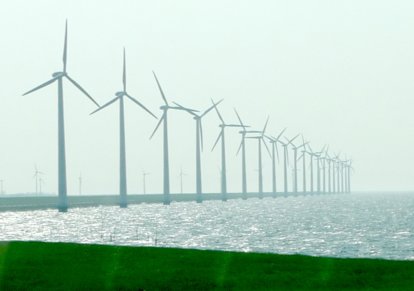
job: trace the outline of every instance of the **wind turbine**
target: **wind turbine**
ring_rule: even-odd
[[[240,125],[240,127],[243,129],[238,133],[242,136],[240,145],[237,151],[236,156],[240,151],[241,149],[242,153],[242,195],[243,199],[247,199],[247,184],[246,163],[246,153],[245,140],[247,132],[246,128],[250,126],[243,124],[242,120],[239,115],[236,109],[234,109],[234,111],[239,121]]]
[[[285,131],[286,129],[285,127],[279,134],[276,138],[270,136],[266,136],[272,146],[272,189],[273,197],[276,197],[277,188],[276,185],[276,159],[275,154],[276,152],[278,163],[279,161],[279,155],[277,145],[277,143],[280,138]]]
[[[314,173],[313,158],[316,157],[316,153],[314,152],[313,151],[310,145],[308,143],[308,149],[307,153],[309,154],[310,158],[310,166],[311,170],[310,175],[310,182],[311,180],[310,187],[310,192],[313,193],[314,191]]]
[[[34,179],[35,177],[35,193],[38,194],[39,194],[39,190],[37,189],[39,189],[38,185],[39,183],[40,175],[43,175],[44,173],[38,170],[37,165],[35,165],[35,171],[33,177]]]
[[[252,139],[256,139],[258,142],[258,182],[259,198],[262,199],[263,197],[263,177],[262,156],[262,143],[265,145],[266,149],[269,154],[270,157],[271,155],[269,149],[264,139],[266,129],[269,119],[269,117],[268,117],[265,124],[263,129],[258,136],[250,136],[246,138]]]
[[[141,103],[136,99],[127,93],[126,84],[126,66],[125,47],[123,53],[123,73],[122,77],[123,87],[122,91],[115,92],[115,98],[111,100],[96,110],[91,113],[91,115],[107,107],[117,101],[119,101],[119,133],[120,155],[120,166],[119,171],[120,178],[119,182],[120,200],[120,207],[124,208],[127,207],[127,185],[126,162],[125,137],[124,97],[128,98],[151,115],[156,119],[158,118],[148,109]]]
[[[334,192],[339,193],[340,193],[340,170],[339,166],[340,158],[340,153],[339,153],[335,156],[334,161],[334,168],[336,168],[336,177],[335,175],[335,171],[334,174]],[[336,180],[336,188],[335,185],[335,178]]]
[[[66,164],[65,149],[64,115],[63,92],[63,79],[65,78],[69,81],[91,100],[94,103],[99,107],[99,105],[77,82],[68,75],[67,70],[67,22],[66,20],[65,31],[64,45],[63,56],[63,72],[56,72],[52,74],[52,78],[46,82],[23,94],[23,96],[38,90],[53,83],[57,80],[58,86],[58,208],[60,212],[66,212],[68,207],[67,198]]]
[[[42,193],[42,189],[43,181],[42,177],[39,177],[39,192],[40,196]]]
[[[222,98],[219,102],[215,103],[201,114],[197,114],[192,111],[187,109],[176,102],[172,102],[192,115],[194,120],[196,121],[196,199],[197,203],[202,203],[202,184],[201,161],[201,152],[203,149],[203,137],[202,122],[202,118],[208,113],[215,107],[223,101]]]
[[[293,144],[293,140],[297,138],[299,135],[298,133],[298,135],[293,138],[294,139],[289,140],[286,138],[288,142],[288,144],[291,144],[294,152],[294,164],[293,173],[294,179],[293,186],[293,192],[296,193],[297,193],[297,161],[299,160],[297,156],[297,152],[298,150],[306,145],[306,143],[303,143],[299,146],[295,146],[297,145]]]
[[[162,116],[150,137],[150,139],[152,138],[161,124],[163,122],[163,190],[164,198],[163,205],[169,205],[171,201],[170,194],[170,183],[169,160],[168,137],[168,109],[179,110],[183,110],[187,111],[198,112],[197,110],[192,110],[192,109],[175,106],[170,106],[165,96],[155,72],[153,72],[154,77],[156,81],[157,85],[164,103],[160,108],[163,112]]]
[[[308,153],[306,149],[306,145],[309,143],[307,142],[305,143],[303,135],[301,135],[302,139],[302,144],[305,144],[305,145],[302,150],[302,156],[301,156],[303,164],[303,193],[306,193],[307,191],[306,173],[306,153]]]
[[[142,171],[143,187],[143,194],[146,194],[146,176],[150,175],[150,173],[148,172]]]
[[[327,151],[329,148],[329,146],[327,146],[325,150],[320,154],[320,159],[322,162],[322,192],[325,193],[326,193],[326,167],[327,155]]]
[[[293,138],[289,140],[290,139],[284,138],[288,141],[286,143],[279,140],[279,143],[281,143],[284,149],[284,191],[286,195],[288,191],[288,174],[287,167],[289,164],[289,159],[288,148],[289,144],[292,144],[293,140],[294,140],[300,135],[298,134]],[[295,157],[295,165],[297,161],[297,157]]]
[[[218,126],[220,127],[220,132],[213,146],[212,150],[212,152],[221,138],[221,187],[222,201],[227,201],[227,186],[226,165],[226,160],[225,139],[225,128],[228,127],[242,127],[242,125],[234,124],[226,124],[224,120],[217,107],[215,105],[214,108],[221,122],[222,123]],[[214,101],[212,100],[212,101],[214,105]]]
[[[328,153],[328,151],[325,151],[325,158],[328,165],[328,193],[332,193],[331,180],[331,164],[332,160]]]
[[[341,193],[345,193],[345,173],[346,159],[347,159],[345,154],[345,160],[341,160],[340,162],[341,172]]]
[[[82,175],[81,172],[78,178],[79,188],[79,195],[82,195]]]
[[[180,175],[179,173],[180,181],[180,193],[183,194],[183,176],[186,176],[187,174],[183,172],[182,168],[180,168]]]
[[[317,193],[320,194],[321,192],[321,179],[320,166],[321,154],[323,153],[326,146],[324,146],[321,150],[321,151],[313,154],[316,156],[317,166]]]
[[[349,161],[348,159],[346,166],[347,164],[347,193],[351,193],[351,170],[354,170],[352,166],[352,162],[353,162],[351,158]]]

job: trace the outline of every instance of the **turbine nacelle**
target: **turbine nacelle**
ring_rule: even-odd
[[[52,74],[52,76],[53,78],[62,77],[66,75],[66,73],[64,72],[56,72]]]
[[[122,96],[126,95],[126,93],[122,91],[119,91],[114,94],[118,97],[122,97]]]

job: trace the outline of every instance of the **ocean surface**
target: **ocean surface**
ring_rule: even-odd
[[[141,246],[155,246],[257,252],[265,252],[285,254],[302,254],[318,256],[383,258],[392,259],[414,260],[414,193],[357,193],[355,194],[320,195],[294,197],[220,201],[209,201],[198,204],[194,202],[173,203],[169,206],[158,204],[147,204],[131,205],[126,209],[110,206],[87,208],[74,208],[65,213],[60,213],[55,210],[44,210],[0,213],[0,240],[24,240],[51,241]]]

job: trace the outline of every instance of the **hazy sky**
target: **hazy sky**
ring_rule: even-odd
[[[53,72],[62,70],[62,54],[65,18],[69,20],[68,53],[68,72],[101,104],[107,102],[122,85],[122,48],[126,46],[128,91],[160,117],[162,100],[150,71],[155,70],[169,99],[202,111],[210,105],[210,98],[225,99],[219,107],[227,122],[237,122],[232,107],[237,108],[246,123],[256,128],[262,127],[266,117],[270,115],[269,132],[274,135],[287,126],[287,138],[302,132],[315,150],[328,143],[333,151],[345,153],[354,160],[353,186],[355,190],[414,190],[412,170],[414,131],[413,99],[414,93],[414,22],[412,1],[201,1],[5,1],[0,9],[0,83],[0,176],[8,193],[34,192],[34,164],[44,173],[44,192],[57,192],[57,84],[22,98],[22,93],[49,79]],[[90,117],[96,106],[66,81],[64,88],[68,185],[69,194],[78,194],[78,177],[82,172],[84,193],[118,193],[119,168],[118,109],[117,103]],[[147,191],[160,193],[162,189],[162,130],[150,142],[149,138],[157,120],[126,99],[126,117],[128,193],[142,192],[142,170],[152,173],[147,178]],[[195,121],[185,112],[170,112],[171,189],[178,193],[180,166],[186,174],[184,178],[184,191],[194,191],[195,141]],[[204,120],[203,182],[205,191],[219,191],[220,150],[210,151],[219,130],[217,115],[212,111]],[[236,131],[230,129],[227,134],[228,175],[229,191],[241,191],[240,156],[235,155],[240,139]],[[257,190],[257,146],[254,140],[248,142],[248,187],[251,192]],[[265,190],[271,189],[269,156],[264,155]],[[279,178],[278,189],[283,187]]]

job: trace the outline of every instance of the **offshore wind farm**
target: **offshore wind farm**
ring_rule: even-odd
[[[52,74],[52,79],[26,92],[23,96],[33,93],[57,81],[58,85],[57,95],[58,103],[58,183],[56,207],[60,212],[66,212],[69,206],[67,188],[66,168],[64,106],[63,97],[63,79],[66,78],[98,107],[89,114],[94,114],[118,101],[119,105],[119,197],[118,204],[122,209],[128,206],[127,179],[127,165],[125,130],[124,98],[131,100],[148,114],[159,121],[149,139],[154,136],[161,124],[163,125],[163,200],[163,204],[168,205],[172,202],[170,187],[170,172],[168,130],[168,110],[183,111],[190,114],[196,122],[195,165],[196,188],[193,193],[197,202],[201,203],[207,194],[211,196],[212,193],[202,193],[202,175],[201,152],[204,148],[202,118],[208,113],[214,109],[218,116],[220,132],[212,148],[212,152],[220,140],[221,142],[221,169],[220,194],[222,202],[231,197],[236,198],[240,197],[247,198],[246,157],[245,147],[247,140],[257,140],[257,169],[258,179],[256,191],[250,191],[250,196],[262,198],[266,195],[273,197],[280,195],[316,194],[347,193],[351,192],[352,159],[343,159],[338,153],[334,159],[330,158],[326,144],[319,152],[313,152],[308,141],[296,146],[293,142],[300,134],[295,135],[291,140],[285,136],[281,138],[286,128],[275,138],[269,137],[266,133],[270,117],[267,117],[262,130],[255,130],[244,124],[236,110],[235,111],[239,123],[226,123],[218,108],[223,99],[217,102],[212,101],[212,105],[203,112],[185,107],[174,101],[172,106],[168,102],[160,83],[155,73],[153,75],[164,104],[160,108],[163,114],[159,118],[139,101],[127,93],[126,52],[123,48],[122,83],[122,91],[115,92],[115,98],[100,106],[90,94],[67,74],[68,46],[68,23],[66,19],[64,36],[63,55],[63,70]],[[226,127],[241,129],[242,140],[237,153],[242,149],[242,185],[240,195],[236,192],[229,196],[227,189],[227,172],[225,131]],[[28,200],[21,204],[25,199],[14,200],[10,198],[0,205],[0,209],[5,210],[22,208],[26,209],[47,208],[54,204],[50,200],[43,199],[35,202],[36,198]],[[326,172],[323,165],[323,188],[321,188],[321,159],[329,161],[329,165],[337,169],[337,187],[329,185],[328,189],[333,189],[332,193],[327,191],[325,186]],[[263,164],[262,145],[268,154],[265,158],[272,158],[272,191],[265,192],[263,181]],[[277,193],[275,149],[279,160],[277,142],[283,146],[283,192]],[[113,204],[113,200],[94,198],[87,194],[82,197],[81,202],[71,201],[72,206],[95,206],[108,203]],[[297,174],[298,170],[298,162],[302,157],[304,162],[306,153],[310,155],[311,159],[310,165],[303,163],[303,182],[302,189],[299,193]],[[288,174],[289,160],[289,150],[293,150],[293,163],[292,190],[288,189],[289,181]],[[317,187],[315,192],[313,187],[314,179],[313,175],[314,167],[312,157],[316,157]],[[159,200],[142,196],[130,202],[153,202]],[[310,186],[310,193],[307,189],[306,167],[311,167]],[[298,149],[309,147],[310,152],[304,151],[298,158]],[[272,147],[272,154],[267,144],[269,140]],[[335,181],[335,172],[333,171],[331,180]],[[332,174],[328,170],[329,182]],[[184,198],[174,198],[179,201]],[[36,168],[36,182],[38,173]],[[186,201],[192,199],[187,197]]]

